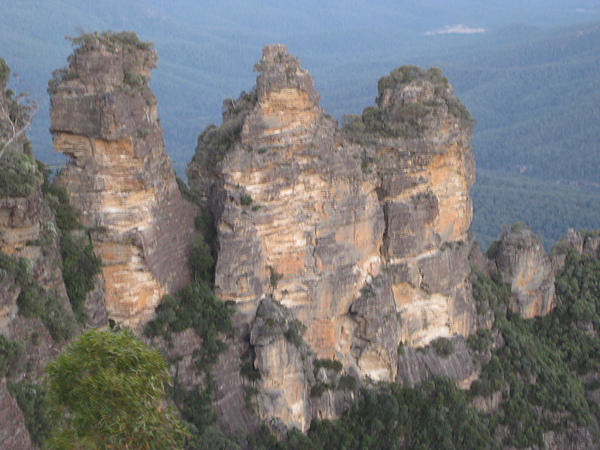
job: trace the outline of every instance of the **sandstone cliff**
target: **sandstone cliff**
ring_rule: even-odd
[[[84,35],[74,40],[75,51],[69,58],[69,67],[56,72],[50,83],[51,101],[51,128],[55,150],[69,156],[67,168],[60,173],[59,182],[67,189],[72,203],[82,210],[82,224],[91,229],[94,249],[103,262],[104,300],[109,317],[117,322],[135,328],[148,321],[163,294],[184,286],[190,280],[186,262],[194,232],[192,207],[182,200],[170,161],[165,151],[162,129],[157,114],[157,102],[148,84],[150,70],[155,67],[157,56],[151,45],[139,41],[134,33],[108,33]]]
[[[187,172],[190,184],[205,200],[212,212],[217,233],[215,291],[224,300],[236,301],[240,348],[250,346],[256,356],[253,363],[262,378],[254,383],[259,417],[271,417],[305,431],[313,416],[334,417],[340,414],[337,398],[346,395],[341,389],[328,402],[309,394],[320,383],[311,374],[311,361],[333,360],[341,363],[342,375],[356,380],[391,381],[398,377],[398,345],[421,346],[440,336],[467,335],[473,330],[474,310],[468,283],[468,229],[472,214],[468,191],[474,179],[470,118],[438,71],[423,72],[416,68],[399,69],[381,81],[377,107],[368,108],[343,130],[319,106],[311,77],[281,44],[264,48],[255,89],[236,100],[225,100],[222,127],[208,127],[198,138],[198,147]]]

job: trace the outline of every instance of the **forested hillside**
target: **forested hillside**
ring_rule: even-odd
[[[594,229],[600,221],[600,144],[600,111],[598,107],[600,91],[600,24],[593,24],[537,32],[518,44],[506,45],[502,50],[490,52],[482,48],[454,63],[443,64],[458,93],[478,122],[473,142],[478,170],[478,180],[473,190],[475,213],[472,229],[486,249],[503,225],[521,221],[526,223],[543,238],[546,246],[550,246],[570,227],[577,229]]]
[[[53,153],[48,128],[48,99],[45,88],[52,71],[62,66],[70,48],[63,36],[77,34],[78,30],[130,29],[155,44],[161,58],[150,82],[156,93],[168,151],[180,175],[191,156],[199,133],[207,124],[219,122],[221,112],[218,106],[223,98],[234,98],[252,85],[255,74],[242,68],[251,66],[258,50],[267,42],[284,42],[312,73],[325,110],[340,121],[343,114],[357,114],[377,96],[373,86],[380,75],[404,64],[441,67],[478,124],[473,143],[478,169],[487,169],[473,189],[476,217],[472,228],[486,248],[503,226],[521,220],[531,225],[548,246],[567,231],[565,227],[590,228],[600,221],[597,207],[600,162],[598,120],[598,76],[600,30],[594,20],[600,19],[600,9],[594,1],[568,2],[503,2],[501,6],[467,0],[449,3],[428,2],[333,2],[324,7],[316,2],[224,2],[208,5],[190,1],[178,2],[178,8],[165,8],[161,1],[141,0],[130,2],[107,0],[90,5],[70,0],[48,3],[32,0],[6,4],[0,22],[0,48],[6,61],[25,79],[19,90],[28,90],[41,107],[29,134],[37,156],[48,164],[62,160]],[[462,23],[471,34],[435,34],[446,27]],[[557,202],[552,211],[540,208],[555,196]],[[543,194],[544,201],[533,197]]]
[[[597,125],[600,118],[600,80],[597,76],[600,64],[600,23],[557,30],[542,33],[517,45],[512,45],[491,54],[487,51],[476,51],[461,61],[460,67],[446,66],[446,73],[453,81],[455,87],[478,121],[478,128],[473,144],[478,153],[478,165],[480,169],[526,174],[541,179],[581,185],[600,183],[600,129]]]

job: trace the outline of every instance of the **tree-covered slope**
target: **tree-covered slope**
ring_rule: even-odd
[[[587,25],[553,30],[496,52],[476,53],[462,60],[460,68],[447,67],[446,71],[460,95],[478,121],[478,127],[473,144],[477,151],[477,166],[482,169],[525,174],[545,180],[600,184],[600,129],[597,125],[600,119],[600,110],[597,105],[600,99],[600,23]]]

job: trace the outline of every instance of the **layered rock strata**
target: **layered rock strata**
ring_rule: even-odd
[[[150,70],[155,67],[157,56],[151,45],[139,41],[133,32],[84,35],[73,43],[78,47],[69,58],[69,67],[58,72],[50,83],[51,94],[51,128],[55,150],[69,156],[67,168],[60,174],[59,181],[67,190],[71,200],[82,212],[81,222],[91,230],[95,252],[103,261],[104,299],[109,317],[118,322],[135,328],[149,319],[164,293],[178,289],[190,281],[186,262],[194,232],[192,207],[182,200],[170,161],[165,151],[162,129],[157,115],[157,102],[148,84]]]
[[[472,205],[468,192],[474,181],[475,169],[473,154],[469,143],[471,139],[471,120],[468,112],[453,95],[452,87],[436,68],[424,72],[413,66],[403,66],[379,81],[379,94],[376,107],[367,108],[361,117],[348,127],[347,134],[351,139],[365,142],[365,156],[379,177],[377,193],[385,215],[385,231],[381,254],[391,279],[394,299],[400,317],[401,341],[413,346],[427,345],[433,339],[457,334],[468,335],[473,329],[474,310],[467,280],[469,270],[468,255],[470,246],[468,232],[472,216]]]
[[[474,179],[474,163],[470,146],[471,124],[466,112],[438,71],[423,72],[410,67],[408,77],[400,79],[396,72],[381,81],[377,107],[368,108],[343,131],[319,106],[311,77],[281,44],[264,48],[256,89],[224,104],[223,126],[209,128],[200,135],[195,157],[188,167],[189,184],[207,201],[217,228],[215,290],[222,299],[236,301],[239,348],[250,347],[261,379],[253,383],[259,415],[305,430],[313,417],[335,417],[341,413],[338,399],[348,398],[344,390],[310,397],[316,382],[310,367],[313,360],[341,362],[343,376],[357,380],[392,381],[398,376],[398,345],[422,346],[439,337],[469,334],[473,328],[474,309],[468,282],[468,229],[472,214],[468,191]]]

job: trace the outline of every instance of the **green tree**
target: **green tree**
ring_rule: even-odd
[[[71,343],[64,352],[46,367],[47,380],[48,412],[56,423],[51,436],[46,443],[46,447],[52,449],[103,449],[107,448],[134,449],[182,448],[187,434],[186,430],[170,408],[164,408],[165,389],[164,384],[169,382],[167,364],[159,354],[140,341],[129,331],[110,331],[90,330]]]

